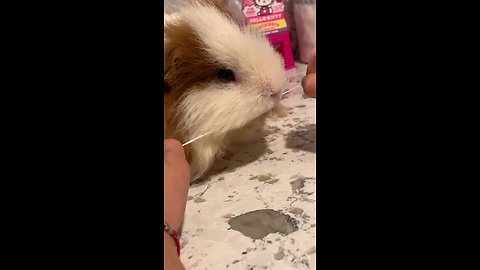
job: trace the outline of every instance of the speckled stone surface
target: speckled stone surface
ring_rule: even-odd
[[[305,97],[301,87],[286,95],[282,102],[289,108],[288,116],[269,121],[267,135],[264,140],[259,140],[252,143],[235,145],[232,149],[232,154],[216,163],[210,175],[200,182],[192,184],[189,193],[181,240],[181,259],[184,265],[188,269],[316,269],[316,100]],[[239,231],[232,229],[228,221],[246,213],[263,209],[271,209],[290,217],[297,229],[285,235],[278,232],[271,233],[260,239],[253,239]],[[297,64],[297,85],[305,73],[305,65]],[[267,217],[245,225],[254,227],[264,223],[268,225],[271,220]]]

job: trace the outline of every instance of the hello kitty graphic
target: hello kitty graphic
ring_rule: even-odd
[[[271,7],[275,1],[276,0],[254,0],[254,4],[261,9],[257,13],[257,15],[260,16],[268,15],[273,13],[273,8]]]
[[[245,18],[246,24],[258,31],[263,32],[282,31],[287,29],[286,21],[284,17],[284,0],[238,0],[242,1],[242,5],[241,9]]]

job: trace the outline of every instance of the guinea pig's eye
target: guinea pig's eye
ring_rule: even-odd
[[[232,70],[228,69],[221,69],[217,72],[217,76],[221,81],[228,82],[235,81],[235,76]]]

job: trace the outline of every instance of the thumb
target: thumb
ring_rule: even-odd
[[[181,160],[185,160],[185,153],[183,147],[179,141],[172,139],[167,139],[169,140],[164,140],[164,156],[165,162],[167,162],[176,160],[180,159]]]
[[[311,55],[309,59],[309,61],[307,65],[307,74],[314,73],[316,73],[316,50],[314,50]]]

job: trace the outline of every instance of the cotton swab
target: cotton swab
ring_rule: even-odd
[[[205,136],[213,133],[214,132],[210,132],[203,134],[192,139],[181,145],[184,146],[185,146]],[[218,134],[229,131],[227,130],[223,130],[219,132],[216,133]]]
[[[298,85],[286,91],[282,94],[282,96],[295,89],[301,86],[301,85],[302,84]]]
[[[192,139],[181,145],[184,146],[185,146],[205,136],[211,133],[206,133],[204,134],[203,134]]]
[[[196,137],[188,141],[181,145],[184,146],[185,146],[203,137],[212,133],[213,132],[208,132],[210,133],[206,133]],[[301,86],[301,85],[302,84],[298,85],[285,91],[282,95],[282,96],[295,89]]]

